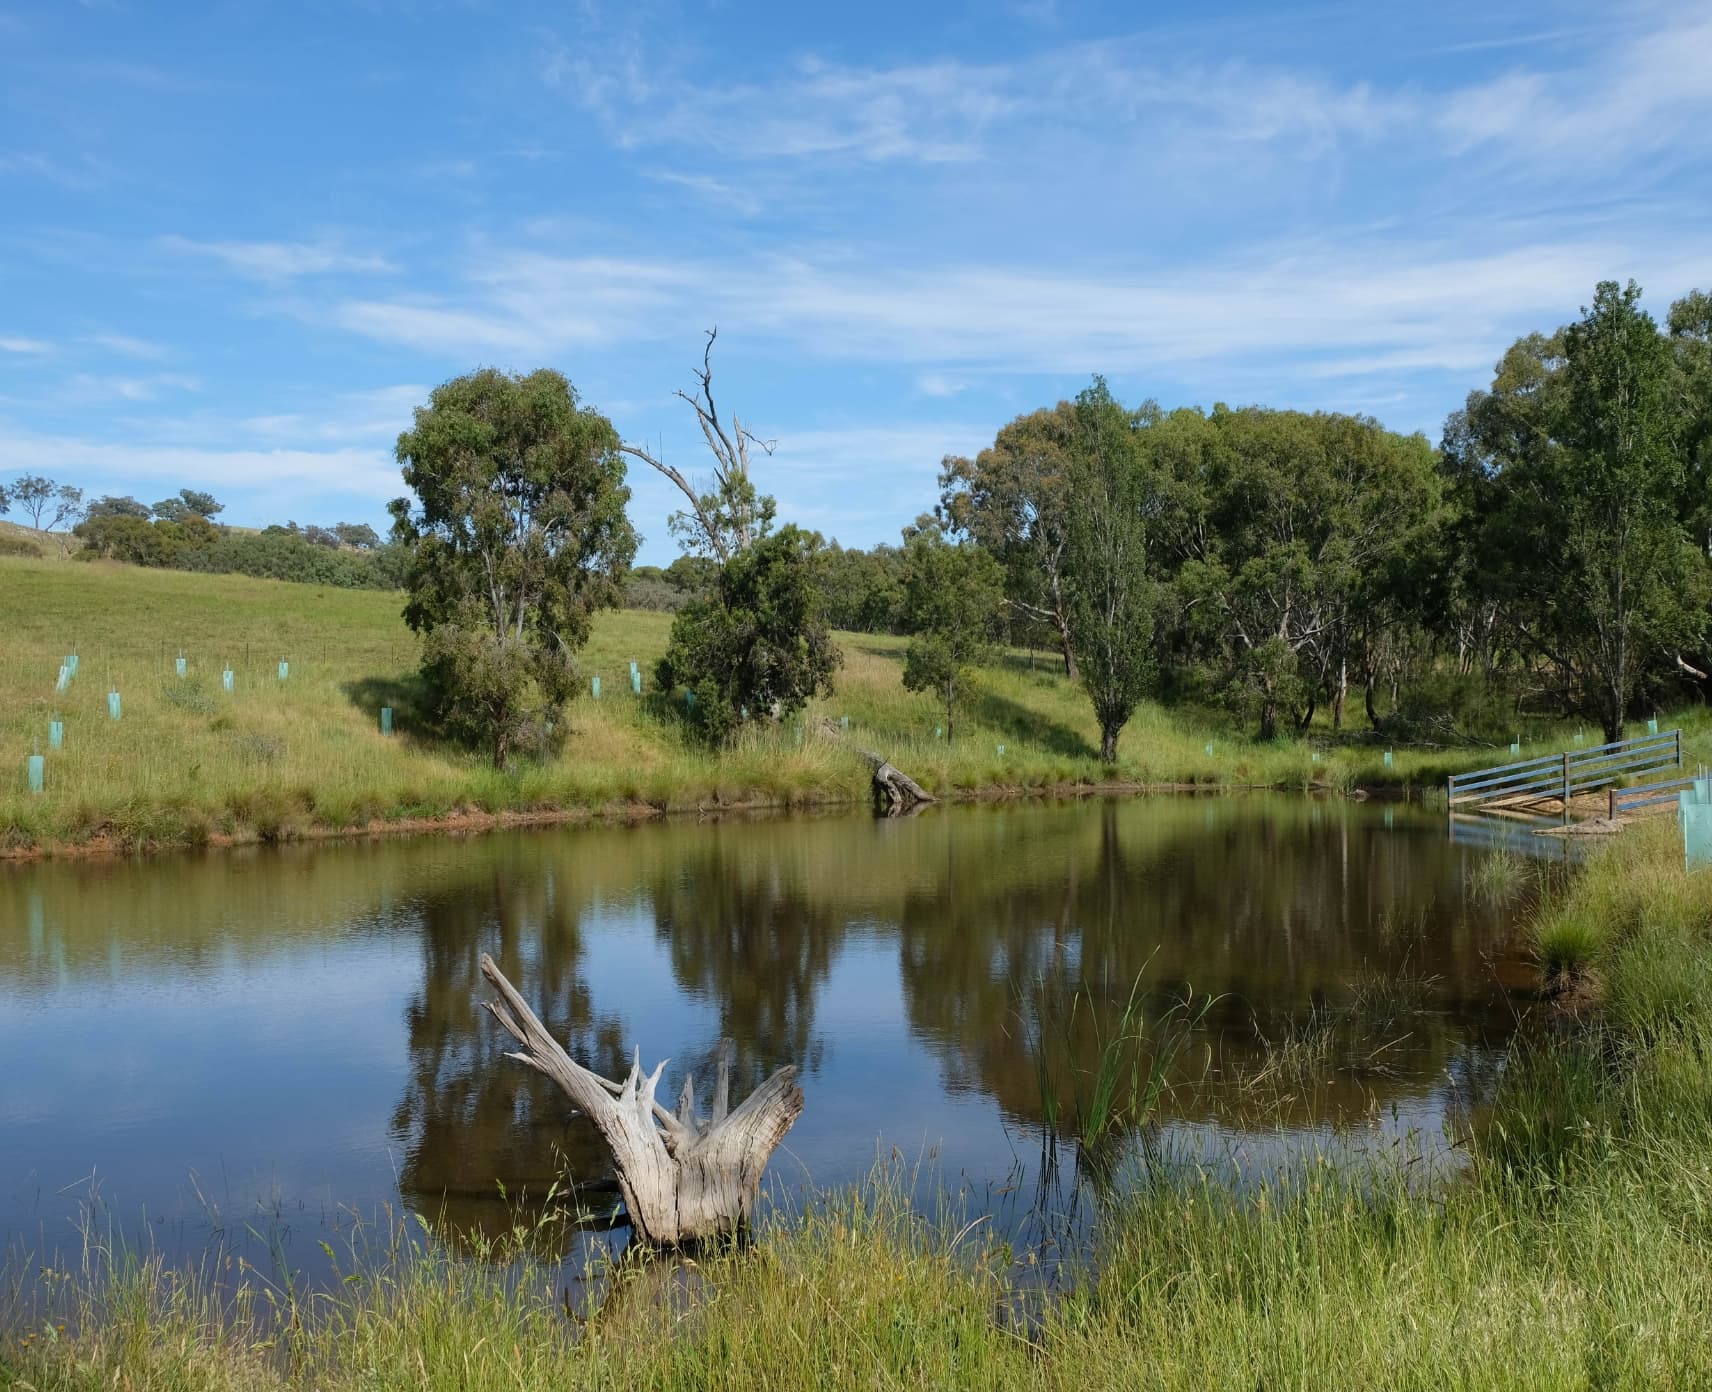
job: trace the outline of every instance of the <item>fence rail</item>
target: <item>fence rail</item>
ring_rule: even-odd
[[[1613,787],[1622,779],[1682,766],[1681,733],[1679,729],[1607,743],[1587,749],[1542,756],[1450,777],[1447,781],[1448,807],[1488,806],[1507,801],[1536,801],[1559,797],[1567,820],[1569,801],[1577,794]],[[1664,783],[1621,792],[1651,792],[1666,787]],[[1668,786],[1681,787],[1684,780],[1678,780]]]
[[[1679,777],[1656,783],[1610,790],[1608,801],[1608,814],[1613,820],[1624,812],[1652,805],[1678,802],[1680,791],[1694,786],[1697,780],[1695,775],[1685,774]]]

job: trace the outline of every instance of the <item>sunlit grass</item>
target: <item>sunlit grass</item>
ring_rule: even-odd
[[[653,669],[668,640],[669,615],[629,611],[600,615],[581,661],[585,693],[568,711],[565,747],[553,761],[496,772],[482,755],[427,738],[414,718],[416,648],[395,595],[99,564],[0,558],[0,842],[13,849],[106,838],[118,846],[276,839],[406,819],[477,815],[676,811],[735,806],[790,807],[867,798],[866,749],[884,754],[942,797],[1085,788],[1096,784],[1436,789],[1447,773],[1495,757],[1491,750],[1398,749],[1388,768],[1383,744],[1357,731],[1257,743],[1232,715],[1143,704],[1123,735],[1116,769],[1101,766],[1089,703],[1047,655],[1014,651],[977,675],[957,713],[955,742],[935,736],[945,719],[934,699],[902,689],[903,638],[840,634],[845,659],[834,696],[813,702],[801,722],[751,724],[731,750],[715,753],[695,742],[674,709],[653,694]],[[25,757],[39,749],[47,757],[45,795],[25,791]],[[53,689],[61,660],[75,649],[80,671],[63,695]],[[48,724],[56,715],[65,722],[65,748],[48,748]],[[395,708],[398,733],[383,737],[377,719],[383,704]],[[645,697],[630,694],[629,661],[644,673]],[[108,719],[107,695],[120,692],[122,719]],[[603,698],[594,701],[585,682],[599,675]],[[180,652],[189,664],[186,682],[173,673]],[[1697,746],[1712,751],[1711,726]]]

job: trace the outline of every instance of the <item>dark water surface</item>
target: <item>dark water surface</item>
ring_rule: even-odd
[[[11,1254],[71,1246],[88,1218],[183,1256],[239,1234],[309,1268],[326,1231],[397,1201],[468,1232],[508,1222],[498,1189],[542,1191],[562,1156],[581,1177],[599,1176],[598,1152],[548,1084],[503,1057],[505,1041],[483,1010],[479,956],[491,952],[577,1058],[619,1078],[638,1043],[647,1064],[671,1056],[661,1091],[675,1097],[686,1067],[705,1080],[720,1036],[735,1040],[737,1095],[783,1062],[799,1063],[808,1107],[772,1166],[783,1191],[859,1178],[894,1148],[999,1217],[1040,1158],[1043,1096],[1071,1114],[1139,976],[1153,1022],[1176,1000],[1215,1001],[1176,1054],[1154,1139],[1205,1155],[1418,1139],[1442,1149],[1514,1027],[1520,975],[1507,914],[1473,892],[1468,877],[1485,850],[1449,844],[1442,816],[1340,801],[1227,796],[946,809],[894,823],[857,816],[564,830],[244,851],[144,861],[0,868],[0,1236]]]

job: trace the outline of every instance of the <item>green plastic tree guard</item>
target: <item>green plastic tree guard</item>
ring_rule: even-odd
[[[115,689],[108,693],[108,707],[110,719],[116,721],[121,720],[121,697],[119,691]]]
[[[233,692],[235,683],[234,678],[234,672],[229,668],[225,668],[222,675],[223,688],[228,693]]]
[[[591,687],[593,699],[600,700],[601,692],[601,680],[600,676],[596,675],[591,678]]]
[[[43,756],[39,754],[33,754],[27,758],[27,776],[29,792],[40,793],[44,791],[45,767],[45,761]]]
[[[393,707],[383,707],[380,711],[380,727],[382,735],[389,736],[393,733]]]
[[[187,660],[181,655],[175,659],[175,669],[177,677],[181,679],[185,678],[187,674]]]
[[[56,719],[49,722],[49,738],[50,748],[63,748],[64,734],[64,726],[63,721]]]
[[[281,660],[278,665],[278,680],[283,683],[288,679],[289,673],[289,661]]]

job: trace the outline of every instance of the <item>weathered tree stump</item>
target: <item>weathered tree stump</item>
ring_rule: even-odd
[[[912,779],[875,752],[863,751],[873,768],[872,788],[876,806],[889,816],[900,815],[921,804],[931,803],[936,800]]]
[[[628,1078],[620,1085],[577,1064],[553,1038],[490,957],[483,954],[480,968],[501,999],[483,1003],[522,1048],[508,1056],[550,1077],[595,1125],[612,1156],[618,1184],[637,1240],[656,1247],[675,1247],[742,1231],[750,1218],[765,1165],[805,1105],[793,1065],[780,1068],[734,1110],[728,1110],[731,1041],[722,1041],[711,1118],[704,1122],[696,1112],[692,1077],[686,1076],[676,1115],[655,1101],[665,1059],[647,1076],[642,1075],[639,1050]]]

